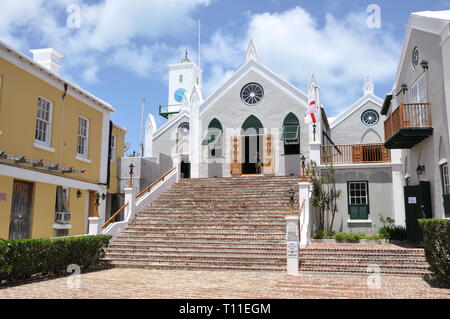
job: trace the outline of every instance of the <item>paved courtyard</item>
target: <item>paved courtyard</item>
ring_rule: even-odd
[[[450,298],[450,289],[433,287],[421,277],[381,276],[381,289],[369,289],[367,284],[368,276],[354,275],[311,274],[305,273],[293,277],[281,272],[248,272],[226,271],[197,271],[118,269],[100,271],[81,275],[80,289],[74,287],[77,281],[72,281],[72,287],[67,286],[67,277],[32,283],[0,290],[0,298],[19,299],[41,298],[60,299],[130,298],[143,299],[167,299],[172,298],[191,299],[225,298],[229,299],[252,298],[297,298],[428,298]]]

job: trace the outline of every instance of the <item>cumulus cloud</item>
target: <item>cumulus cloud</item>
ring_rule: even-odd
[[[128,69],[140,76],[147,76],[160,70],[162,63],[166,63],[168,55],[179,51],[178,46],[169,49],[165,43],[167,39],[177,40],[182,43],[188,32],[195,28],[196,22],[191,16],[193,11],[199,7],[209,5],[211,0],[130,0],[126,1],[108,0],[99,1],[94,3],[86,0],[63,0],[59,1],[39,0],[25,0],[17,1],[11,6],[11,0],[0,0],[0,11],[2,15],[0,22],[0,39],[22,50],[28,50],[32,46],[53,47],[65,55],[63,68],[80,70],[82,79],[89,82],[99,81],[98,73],[103,67],[116,66]],[[66,24],[68,4],[77,3],[81,10],[81,29],[69,29]],[[142,43],[158,43],[154,45],[146,45]]]
[[[326,15],[325,22],[321,28],[315,19],[306,11],[299,7],[284,12],[272,14],[266,13],[253,16],[249,22],[248,35],[253,38],[259,51],[262,62],[280,75],[304,89],[311,73],[314,72],[322,88],[322,101],[326,103],[333,112],[346,106],[360,96],[365,75],[370,74],[375,81],[380,83],[390,81],[396,69],[400,45],[385,29],[381,31],[367,28],[365,12],[357,13],[350,13],[346,18],[339,20],[330,14]]]
[[[54,47],[66,56],[63,66],[64,77],[79,74],[81,79],[88,82],[101,81],[101,69],[117,66],[143,77],[154,76],[165,80],[167,64],[177,62],[186,47],[186,36],[194,30],[196,21],[192,16],[199,7],[210,5],[211,0],[131,0],[127,1],[105,0],[93,2],[86,0],[26,0],[16,1],[11,6],[11,0],[0,0],[0,11],[2,15],[0,22],[0,39],[22,50],[40,47]],[[314,71],[322,89],[322,101],[328,108],[330,115],[347,106],[361,95],[363,81],[369,73],[377,84],[391,81],[395,71],[401,46],[388,29],[368,29],[366,25],[367,16],[365,11],[349,13],[346,17],[339,19],[328,13],[323,23],[319,23],[309,12],[299,6],[286,11],[274,13],[247,14],[247,23],[239,28],[245,31],[243,36],[224,30],[218,30],[202,45],[202,66],[204,70],[204,96],[208,96],[245,62],[245,49],[249,39],[253,38],[262,63],[304,91],[310,75]],[[67,7],[71,3],[79,3],[81,10],[81,29],[66,28]],[[195,50],[191,50],[191,56],[195,56]],[[65,72],[64,68],[77,72]]]

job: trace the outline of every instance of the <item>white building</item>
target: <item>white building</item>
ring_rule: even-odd
[[[320,104],[320,85],[312,75],[305,93],[261,64],[254,43],[250,41],[244,63],[224,84],[219,87],[205,100],[202,95],[202,70],[185,56],[181,63],[169,66],[169,92],[168,105],[160,107],[160,114],[169,120],[157,130],[153,117],[149,116],[146,133],[145,155],[159,158],[171,157],[174,162],[180,162],[185,177],[202,178],[229,177],[243,175],[301,175],[301,159],[304,155],[307,162],[313,160],[323,167],[332,163],[336,169],[337,186],[344,192],[339,202],[339,214],[335,222],[336,230],[375,233],[380,224],[380,215],[393,218],[398,225],[405,225],[403,200],[401,152],[384,149],[383,117],[380,113],[384,101],[374,95],[374,84],[369,75],[364,83],[361,98],[330,122],[326,115],[326,107]],[[303,119],[309,105],[308,96],[314,92],[317,104],[322,107],[322,119],[316,126],[306,126]]]
[[[385,126],[386,138],[386,147],[394,150],[403,150],[403,163],[402,172],[406,178],[404,182],[406,195],[405,202],[409,228],[418,227],[415,219],[422,216],[440,218],[450,218],[450,185],[448,175],[449,144],[450,96],[450,11],[428,12],[413,13],[410,18],[399,65],[397,70],[392,93],[387,96],[381,113],[388,116]]]

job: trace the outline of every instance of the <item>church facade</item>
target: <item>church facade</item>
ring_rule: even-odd
[[[205,100],[202,95],[202,70],[186,56],[180,64],[169,65],[169,91],[168,106],[160,106],[160,115],[168,119],[162,127],[157,128],[153,116],[149,115],[146,130],[145,157],[169,157],[178,164],[184,177],[195,178],[221,178],[252,175],[271,176],[302,175],[301,163],[313,161],[324,169],[332,165],[336,171],[336,184],[343,193],[338,203],[339,212],[334,223],[336,230],[373,233],[381,226],[380,216],[393,218],[398,225],[405,225],[403,200],[401,152],[384,148],[384,117],[380,112],[384,101],[374,94],[374,84],[369,75],[364,84],[361,97],[335,118],[327,118],[326,108],[320,102],[320,85],[312,75],[305,93],[261,64],[254,43],[250,40],[245,63]],[[320,107],[319,118],[314,125],[306,125],[304,117],[312,98]]]

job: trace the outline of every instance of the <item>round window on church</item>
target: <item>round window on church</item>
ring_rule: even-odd
[[[185,122],[186,123],[182,123],[179,127],[178,131],[181,136],[188,136],[190,131],[190,128],[189,123]]]
[[[241,98],[244,103],[248,105],[255,105],[257,104],[263,99],[264,95],[264,91],[261,85],[260,85],[256,83],[249,83],[242,89],[241,94]]]
[[[373,126],[377,124],[378,124],[380,118],[379,113],[373,110],[366,110],[362,115],[361,119],[364,124],[368,126]]]

